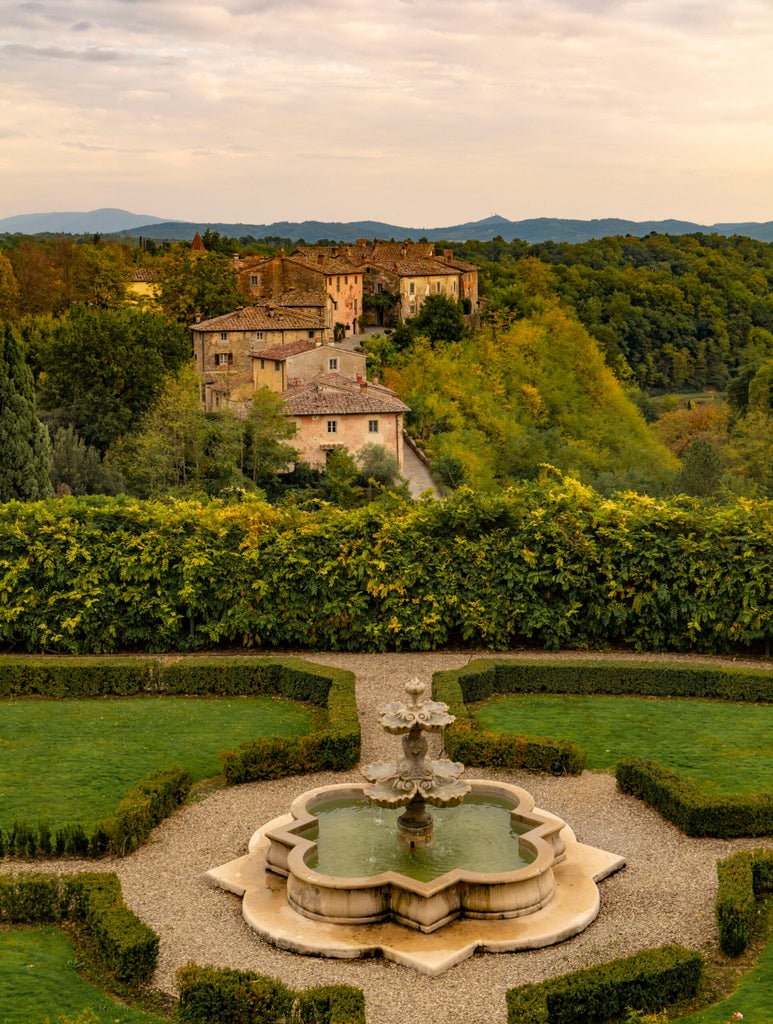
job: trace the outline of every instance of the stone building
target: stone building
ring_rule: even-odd
[[[373,381],[353,381],[336,373],[329,373],[309,382],[289,387],[282,395],[285,401],[285,414],[296,423],[296,433],[293,443],[303,460],[314,466],[323,467],[331,451],[342,448],[354,454],[370,443],[382,445],[395,456],[401,472],[403,468],[403,420],[408,408],[393,391]]]
[[[346,349],[334,344],[325,345],[308,341],[299,341],[292,344],[257,350],[252,353],[254,389],[265,386],[276,392],[282,392],[292,385],[302,383],[332,372],[352,380],[364,380],[366,373],[366,353]]]

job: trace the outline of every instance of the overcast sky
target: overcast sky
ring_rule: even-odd
[[[639,220],[673,217],[703,223],[773,220],[773,0],[312,0],[32,0],[20,3],[0,0],[0,215],[117,207],[171,219],[252,223],[312,219],[348,221],[369,218],[412,227],[444,226],[489,216],[620,217]]]

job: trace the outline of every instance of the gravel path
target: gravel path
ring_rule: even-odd
[[[311,787],[361,778],[358,773],[310,775],[225,789],[180,810],[153,833],[152,841],[128,859],[98,862],[98,868],[118,872],[127,904],[162,937],[156,984],[174,994],[174,972],[185,962],[256,970],[281,979],[293,987],[346,982],[365,991],[368,1024],[400,1024],[417,1019],[439,1024],[505,1024],[505,990],[673,940],[698,949],[715,940],[713,913],[717,859],[737,849],[771,845],[757,840],[720,841],[688,839],[637,800],[617,792],[613,776],[589,773],[563,778],[473,770],[471,776],[515,782],[533,792],[538,805],[563,817],[573,828],[579,840],[625,856],[627,868],[601,883],[601,912],[587,931],[569,942],[534,952],[477,955],[434,979],[382,960],[337,961],[303,957],[273,948],[255,935],[242,921],[239,899],[204,882],[203,872],[245,853],[249,837],[262,823],[286,811],[293,797]],[[375,709],[386,700],[402,699],[404,684],[415,675],[429,685],[433,672],[460,666],[477,655],[463,651],[426,654],[362,655],[313,654],[311,660],[355,671],[363,737],[363,763],[395,757],[395,740],[379,728]],[[55,870],[94,870],[95,862],[53,862],[45,867]]]

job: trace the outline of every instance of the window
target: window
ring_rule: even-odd
[[[275,359],[274,364],[274,370],[277,372],[281,372],[281,361]]]
[[[379,421],[376,419],[372,419],[368,421],[368,429],[369,433],[374,434],[379,432]]]
[[[221,332],[220,335],[220,340],[223,341],[227,341],[228,339],[228,332]]]
[[[331,371],[338,371],[338,358],[334,357],[333,358],[329,358],[328,363],[328,369]]]
[[[333,304],[334,310],[336,310],[338,309],[338,305],[336,300],[333,300]]]
[[[353,301],[354,306],[353,307],[353,312],[355,316],[357,315],[358,311],[358,300],[355,298]]]
[[[315,332],[314,330],[310,330],[306,333],[308,333],[308,338],[312,340],[315,338]]]
[[[409,305],[409,314],[414,315],[416,311],[416,307],[414,302]]]
[[[384,286],[382,282],[378,282],[377,285],[377,292],[381,294],[384,290]]]
[[[257,275],[251,275],[250,280],[250,285],[253,287],[258,286],[259,282],[259,276]]]
[[[348,285],[348,275],[345,275],[344,278],[344,284],[347,285]]]
[[[441,289],[441,285],[440,282],[437,282],[435,287],[436,293],[440,293]]]
[[[337,420],[327,420],[327,434],[337,434]]]
[[[409,294],[413,295],[414,293],[415,295],[415,282],[410,280],[409,285]]]
[[[339,293],[341,284],[340,276],[336,276],[336,289]]]
[[[264,340],[266,334],[262,331],[256,331],[255,334],[255,339],[258,340]]]
[[[219,366],[227,366],[232,363],[233,360],[232,353],[228,352],[221,352],[217,354],[216,361]]]
[[[261,358],[260,361],[260,368],[261,370],[265,370],[265,359]]]

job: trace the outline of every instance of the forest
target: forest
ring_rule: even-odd
[[[742,237],[654,235],[615,237],[579,244],[490,241],[440,244],[480,267],[481,309],[471,317],[441,296],[431,296],[415,319],[366,341],[371,364],[413,409],[407,426],[447,493],[463,485],[494,494],[553,468],[606,495],[630,491],[659,497],[682,493],[716,500],[773,496],[773,245]],[[201,411],[189,362],[189,326],[196,314],[214,316],[245,304],[227,255],[235,251],[271,253],[287,239],[226,239],[208,231],[204,258],[192,259],[188,244],[72,237],[0,236],[0,444],[8,455],[0,469],[0,499],[32,500],[52,492],[125,494],[146,499],[170,495],[236,500],[252,490],[277,503],[359,505],[387,493],[404,494],[396,471],[371,451],[363,463],[343,454],[322,474],[293,461],[292,439],[276,402],[261,395],[247,421]],[[137,267],[153,269],[161,285],[157,303],[128,301],[126,284]]]

